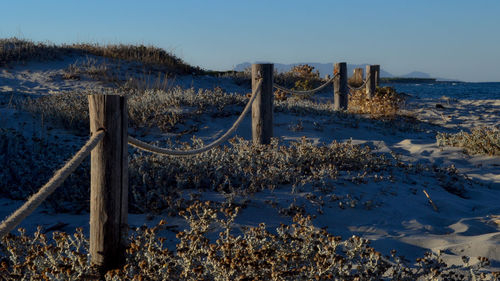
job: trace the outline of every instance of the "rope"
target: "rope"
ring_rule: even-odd
[[[305,91],[299,91],[291,90],[281,86],[274,83],[273,82],[273,87],[286,93],[292,94],[303,95],[312,94],[317,92],[323,89],[324,88],[335,79],[338,75],[339,74],[336,74],[324,84],[314,89]]]
[[[105,133],[102,129],[93,136],[86,143],[65,165],[65,166],[58,170],[48,182],[35,194],[30,197],[26,203],[25,203],[18,209],[1,223],[0,228],[0,238],[6,235],[16,227],[29,215],[51,194],[61,185],[64,181],[81,163],[90,153],[103,138]]]
[[[149,144],[134,138],[130,136],[128,138],[128,143],[133,146],[139,149],[150,152],[160,154],[171,156],[189,156],[205,152],[225,141],[234,133],[250,109],[252,104],[256,97],[259,92],[261,91],[262,79],[260,79],[249,101],[241,114],[232,126],[226,133],[216,140],[211,143],[207,145],[197,149],[187,150],[172,150],[155,146]]]

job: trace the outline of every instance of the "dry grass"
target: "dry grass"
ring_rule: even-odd
[[[51,60],[63,57],[71,52],[71,50],[67,48],[48,43],[35,43],[31,41],[18,39],[14,37],[15,38],[0,39],[0,66],[5,66],[11,63],[25,63],[31,60],[38,60],[42,61]]]
[[[470,133],[464,132],[462,131],[456,134],[442,133],[438,133],[436,137],[439,146],[451,146],[464,148],[464,152],[470,155],[485,154],[483,155],[500,156],[500,131],[498,128],[480,127],[478,128],[473,128]]]
[[[99,81],[115,83],[119,81],[118,76],[114,71],[113,67],[106,62],[107,61],[100,62],[94,57],[87,57],[81,61],[78,60],[74,63],[69,65],[62,76],[63,79],[70,80],[80,80],[84,76],[88,76],[88,77]]]
[[[373,118],[391,118],[396,116],[400,108],[404,103],[405,99],[403,95],[399,94],[391,87],[382,87],[377,89],[375,95],[370,99],[366,97],[366,94],[364,89],[352,91],[349,97],[349,111],[354,113],[365,114],[369,114]]]
[[[162,49],[153,46],[137,45],[125,45],[123,44],[115,45],[83,44],[73,44],[70,48],[89,54],[117,60],[122,60],[139,63],[141,66],[146,67],[150,70],[174,73],[183,75],[186,74],[199,74],[203,72],[199,67],[194,67],[186,63],[174,55]]]
[[[149,71],[158,72],[165,72],[183,75],[188,74],[201,74],[205,72],[198,67],[193,67],[171,53],[168,52],[163,49],[152,46],[138,45],[123,45],[125,44],[113,45],[85,44],[59,45],[61,46],[48,43],[35,43],[31,41],[14,38],[7,38],[5,39],[0,39],[0,65],[3,66],[14,63],[25,63],[32,60],[46,61],[61,58],[72,53],[86,54],[98,56],[115,60],[122,60],[136,63]]]

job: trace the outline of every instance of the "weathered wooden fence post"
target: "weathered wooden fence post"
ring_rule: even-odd
[[[375,79],[375,86],[378,87],[380,82],[380,65],[373,65],[372,67],[376,68],[375,69],[375,74],[376,72]]]
[[[338,75],[334,80],[334,110],[347,110],[348,104],[348,99],[347,70],[347,66],[345,62],[339,63],[334,63],[334,71],[333,75]]]
[[[252,92],[256,90],[259,78],[263,78],[260,94],[257,95],[252,105],[252,135],[253,143],[258,144],[269,144],[270,140],[273,136],[273,64],[252,64]]]
[[[128,159],[127,140],[128,136],[127,129],[127,105],[125,97],[116,95],[88,95],[89,104],[90,126],[91,135],[100,129],[105,129],[105,135],[103,139],[91,153],[90,227],[90,247],[91,263],[99,267],[104,274],[107,270],[117,268],[123,265],[125,258],[126,241],[128,234],[127,216],[128,212]]]
[[[363,68],[356,68],[353,70],[353,74],[348,80],[348,82],[351,86],[358,87],[363,84],[364,80],[363,79],[363,75],[364,73]]]
[[[367,98],[371,98],[374,96],[376,88],[376,67],[373,65],[367,65],[366,68],[367,83],[366,84],[366,96]]]

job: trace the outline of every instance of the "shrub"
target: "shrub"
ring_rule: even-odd
[[[369,114],[373,118],[378,118],[395,117],[405,100],[404,96],[398,93],[391,87],[382,87],[377,89],[373,97],[368,99],[364,89],[351,91],[349,98],[349,111],[354,113]]]
[[[498,128],[482,127],[477,128],[473,128],[470,133],[462,131],[455,134],[443,133],[437,132],[436,138],[439,146],[451,146],[464,148],[464,152],[471,155],[480,154],[484,154],[492,156],[496,156],[500,155],[500,131]]]
[[[286,88],[289,88],[293,90],[300,90],[298,91],[310,90],[324,83],[325,81],[319,77],[319,71],[314,71],[314,67],[304,64],[306,65],[298,65],[293,67],[290,71],[282,73],[274,73],[274,82]],[[280,90],[274,92],[275,97],[279,100],[285,100],[288,95]],[[313,95],[291,95],[296,99],[308,99]]]
[[[209,202],[197,202],[181,212],[189,226],[177,234],[178,241],[174,250],[165,243],[166,239],[158,234],[168,226],[162,220],[157,226],[138,228],[130,237],[124,267],[106,272],[105,280],[498,280],[499,273],[483,270],[489,263],[488,258],[480,257],[478,265],[470,266],[468,257],[463,257],[464,267],[447,266],[439,255],[428,253],[422,258],[418,258],[415,264],[407,264],[393,250],[390,257],[385,257],[369,245],[369,241],[360,237],[354,236],[345,240],[313,225],[309,216],[296,215],[292,225],[282,225],[273,231],[268,229],[265,224],[243,229],[240,235],[234,235],[233,224],[238,212],[238,207],[229,205],[217,206]],[[22,229],[19,236],[8,235],[2,239],[1,248],[2,259],[0,274],[1,280],[12,280],[22,278],[26,280],[40,279],[49,280],[99,280],[97,270],[89,264],[88,241],[79,229],[73,236],[64,233],[54,232],[50,241],[40,228],[33,236],[28,236]],[[218,239],[214,240],[209,238],[213,227],[219,229]]]

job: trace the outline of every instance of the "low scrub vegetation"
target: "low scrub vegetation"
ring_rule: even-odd
[[[330,186],[337,181],[350,181],[359,185],[369,181],[394,180],[391,175],[400,169],[406,173],[440,179],[438,184],[451,193],[463,197],[467,196],[465,188],[467,184],[464,178],[453,169],[413,166],[380,154],[373,153],[369,147],[345,143],[334,142],[328,145],[315,145],[305,139],[284,144],[273,138],[271,145],[255,145],[243,139],[235,138],[230,141],[229,145],[215,148],[208,152],[188,158],[180,157],[167,157],[131,150],[129,162],[130,202],[130,210],[137,213],[166,211],[173,214],[189,203],[190,199],[182,199],[182,195],[188,190],[194,191],[209,190],[233,196],[246,196],[262,190],[279,188],[288,185],[295,189],[308,184],[315,188],[331,193]],[[5,197],[24,200],[40,188],[49,178],[78,148],[74,145],[65,144],[64,140],[58,140],[50,137],[29,139],[14,130],[0,131],[1,135],[0,177],[3,183],[0,190]],[[89,203],[89,162],[85,161],[60,189],[46,200],[48,206],[59,212],[88,210]],[[199,147],[204,144],[196,138],[191,145],[185,144],[176,149],[187,149]],[[172,146],[163,142],[161,145]]]
[[[168,245],[160,233],[168,227],[167,222],[163,221],[153,228],[138,228],[129,238],[125,265],[115,270],[108,271],[102,279],[109,280],[498,280],[500,274],[482,269],[490,264],[487,258],[479,257],[479,263],[470,267],[468,257],[463,257],[464,265],[460,267],[446,265],[439,255],[429,253],[413,262],[408,262],[393,251],[390,256],[385,256],[371,247],[368,240],[355,236],[344,240],[314,226],[308,216],[296,215],[291,225],[282,225],[274,230],[268,229],[265,224],[244,228],[239,235],[235,233],[234,224],[239,208],[231,205],[219,206],[208,201],[195,203],[180,212],[187,222],[187,228],[177,233],[176,246]],[[90,264],[88,252],[89,242],[80,229],[72,235],[59,232],[52,233],[52,240],[40,229],[33,235],[27,235],[22,229],[19,236],[8,235],[2,239],[0,250],[3,257],[0,270],[1,280],[101,280],[96,268]],[[214,227],[219,232],[216,240],[211,238]]]
[[[78,141],[73,145],[66,144],[62,141],[55,143],[38,134],[29,136],[23,136],[21,132],[11,129],[0,129],[0,194],[4,197],[19,200],[25,200],[32,194],[36,192],[49,180],[55,170],[62,166],[78,149]],[[69,176],[61,187],[45,202],[49,207],[55,210],[62,211],[72,211],[76,213],[87,210],[88,200],[90,195],[88,190],[90,169],[88,160],[86,160]],[[83,200],[80,204],[77,200]],[[83,140],[80,145],[83,145]]]
[[[228,107],[234,105],[243,107],[249,99],[244,96],[225,93],[221,90],[183,89],[179,87],[170,88],[166,91],[156,90],[140,90],[132,87],[108,90],[112,93],[124,93],[128,98],[130,126],[135,128],[148,127],[156,127],[163,131],[172,131],[177,124],[193,119],[202,114],[208,114],[214,116],[220,115],[224,111],[232,111]],[[19,107],[32,113],[37,116],[44,115],[47,119],[63,125],[66,129],[88,130],[88,106],[87,93],[67,93],[50,95],[34,98],[29,98],[19,103]]]
[[[279,210],[280,214],[294,217],[294,223],[270,230],[265,224],[237,230],[233,225],[239,210],[232,199],[238,195],[244,198],[262,190],[284,187],[322,193],[342,208],[355,208],[358,201],[349,195],[338,195],[332,185],[342,186],[346,181],[360,186],[369,181],[412,182],[412,176],[427,177],[451,194],[467,198],[466,179],[453,167],[442,168],[402,162],[395,156],[373,152],[370,147],[345,142],[316,145],[306,139],[286,142],[274,138],[270,145],[256,145],[235,136],[228,144],[189,158],[175,158],[149,154],[130,148],[129,169],[129,208],[134,213],[150,212],[184,216],[189,227],[177,233],[177,245],[167,245],[160,233],[167,228],[165,221],[152,228],[142,227],[131,234],[127,251],[127,263],[124,267],[107,273],[106,280],[363,280],[498,280],[499,274],[482,270],[490,262],[480,257],[478,266],[470,266],[465,256],[463,268],[449,267],[436,254],[428,254],[414,263],[408,263],[393,252],[391,256],[384,256],[369,246],[369,241],[358,237],[343,239],[313,226],[304,208],[293,204]],[[137,80],[124,80],[113,72],[115,67],[93,60],[93,56],[136,63],[154,71],[182,74],[203,73],[164,50],[148,46],[78,44],[66,46],[39,44],[13,38],[0,40],[0,66],[20,62],[58,58],[76,52],[94,55],[82,63],[71,65],[63,75],[63,79],[80,79],[83,74],[97,80],[111,82],[119,81],[118,88],[107,90],[128,96],[130,127],[140,132],[154,128],[164,132],[179,132],[183,124],[189,124],[193,131],[209,117],[226,117],[239,114],[248,100],[248,96],[224,93],[222,89],[202,90],[163,87],[161,91],[139,86]],[[40,230],[31,236],[21,230],[19,236],[9,235],[3,238],[0,247],[0,280],[100,280],[99,274],[89,263],[87,239],[79,229],[74,235],[56,232],[51,239]],[[27,136],[13,129],[0,129],[0,193],[5,197],[24,200],[39,189],[49,178],[86,140],[69,141],[50,134]],[[331,103],[318,103],[306,98],[292,98],[281,92],[275,93],[275,111],[299,115],[325,116],[328,122],[341,122],[346,126],[356,127],[362,117],[354,113],[368,114],[371,118],[381,119],[389,126],[411,130],[414,123],[399,119],[398,112],[405,99],[389,87],[379,88],[371,100],[366,99],[363,91],[354,91],[349,99],[350,112],[336,112]],[[87,93],[62,93],[27,99],[18,103],[19,107],[65,128],[87,133],[89,127]],[[89,209],[89,163],[88,158],[45,203],[57,212],[81,212]],[[438,144],[464,147],[468,154],[500,155],[500,135],[498,129],[481,128],[468,133],[450,134],[438,133]],[[274,75],[277,83],[296,90],[309,90],[325,82],[311,66],[301,64],[287,73]],[[196,202],[197,195],[189,192],[216,191],[225,196],[227,203]],[[205,144],[199,139],[193,138],[190,144],[160,141],[155,144],[177,149],[199,148]],[[224,73],[246,83],[250,80],[248,71],[241,73]],[[299,131],[304,128],[300,121],[289,129]],[[361,202],[368,209],[378,206],[370,201]],[[310,198],[321,205],[325,203],[311,193]],[[213,239],[213,229],[217,229],[220,239]],[[315,124],[320,131],[323,124]]]
[[[351,91],[349,98],[349,111],[354,113],[367,114],[374,118],[388,118],[395,117],[401,107],[404,103],[405,99],[403,95],[398,93],[391,87],[382,87],[376,89],[375,95],[371,98],[366,97],[365,89]]]
[[[188,158],[179,157],[175,158],[139,153],[134,154],[130,160],[130,181],[135,184],[132,196],[140,209],[150,208],[165,209],[171,204],[170,200],[165,201],[161,198],[172,198],[171,190],[213,190],[228,194],[251,194],[266,189],[274,189],[287,184],[298,186],[308,183],[315,183],[321,186],[324,182],[342,177],[353,178],[346,175],[346,172],[365,174],[368,179],[376,172],[380,172],[391,166],[390,161],[383,156],[372,153],[369,147],[354,145],[350,143],[343,144],[335,142],[328,145],[317,146],[305,140],[293,142],[288,145],[281,145],[275,138],[270,145],[254,145],[249,141],[237,138],[230,141],[230,146],[214,149],[204,154]],[[196,141],[194,147],[202,146],[202,142]]]
[[[325,80],[320,78],[319,72],[314,70],[314,67],[306,64],[304,65],[297,65],[293,67],[287,72],[279,73],[275,73],[274,78],[275,83],[287,88],[294,90],[301,91],[311,90],[317,87],[326,82]],[[281,100],[287,99],[290,95],[284,92],[280,90],[276,90],[274,93],[276,99]],[[292,99],[307,99],[312,97],[312,94],[308,95],[291,95]]]
[[[122,88],[107,91],[111,93],[125,94],[128,98],[130,127],[138,128],[145,127],[151,128],[156,127],[165,132],[172,132],[176,130],[176,126],[188,121],[195,121],[203,115],[213,117],[225,117],[240,114],[243,107],[248,101],[250,97],[231,93],[226,93],[219,88],[208,90],[189,88],[171,87],[166,90],[142,90],[135,87],[128,87],[126,83]],[[68,129],[84,130],[88,129],[88,108],[87,93],[65,93],[48,95],[34,98],[28,98],[19,102],[17,107],[28,111],[37,116],[43,115],[45,119],[62,125]],[[275,99],[274,112],[285,112],[300,116],[309,115],[328,116],[335,120],[346,120],[354,124],[359,122],[358,118],[353,114],[335,111],[332,103],[320,103],[305,99],[287,99],[279,100]]]
[[[463,148],[465,153],[472,155],[483,154],[493,156],[500,156],[500,129],[493,127],[481,127],[479,128],[473,128],[470,133],[462,131],[456,134],[442,133],[438,133],[436,137],[439,146],[451,146]]]

